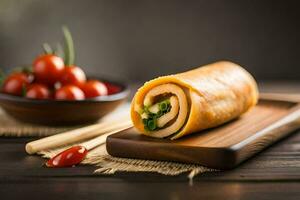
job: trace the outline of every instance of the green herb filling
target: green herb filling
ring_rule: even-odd
[[[171,110],[171,106],[170,101],[171,100],[167,99],[162,101],[158,103],[157,103],[159,110],[158,108],[158,112],[154,113],[150,112],[149,109],[152,106],[145,106],[142,112],[147,114],[147,118],[144,118],[143,121],[144,126],[145,130],[150,131],[158,130],[159,128],[157,125],[157,119],[163,115],[167,113]]]

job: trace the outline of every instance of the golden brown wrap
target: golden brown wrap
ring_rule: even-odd
[[[209,128],[214,127],[229,121],[239,116],[247,111],[257,103],[258,99],[258,92],[257,85],[253,77],[244,69],[238,65],[227,61],[221,61],[181,73],[157,78],[147,82],[139,89],[132,100],[131,109],[131,118],[134,125],[141,133],[149,136],[161,138],[171,136],[171,139],[176,139],[188,134]],[[150,107],[155,104],[158,97],[161,98],[167,97],[171,103],[171,109],[163,119],[158,118],[157,122],[161,127],[157,130],[150,131],[145,129],[142,118],[143,108]]]

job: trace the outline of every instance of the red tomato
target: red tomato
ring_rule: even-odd
[[[108,91],[108,95],[114,94],[120,92],[121,90],[122,89],[118,86],[107,82],[103,83],[106,85]]]
[[[2,92],[14,95],[21,96],[22,94],[24,89],[26,89],[30,82],[30,77],[28,74],[19,72],[17,72],[8,76],[4,81],[2,87]]]
[[[40,84],[31,84],[28,88],[26,93],[26,97],[28,98],[37,99],[49,99],[50,97],[50,92],[46,85]]]
[[[62,100],[81,100],[85,98],[83,91],[78,87],[73,85],[67,85],[62,87],[55,92],[55,99]]]
[[[86,80],[86,76],[84,72],[80,67],[76,66],[66,66],[63,73],[62,78],[61,76],[60,81],[62,84],[63,85],[71,84],[76,85],[80,87]]]
[[[47,84],[47,85],[52,87],[59,79],[63,73],[64,69],[64,63],[63,59],[57,56],[49,54],[45,55],[43,55],[37,58],[36,59],[33,64],[33,71],[36,82]]]
[[[104,83],[101,82],[96,80],[89,80],[84,84],[82,88],[84,92],[86,98],[91,98],[99,96],[107,95],[108,93],[107,88]]]
[[[81,146],[74,146],[70,148],[61,152],[46,162],[46,166],[49,167],[69,167],[80,163],[85,157],[88,152],[88,151],[85,147]]]

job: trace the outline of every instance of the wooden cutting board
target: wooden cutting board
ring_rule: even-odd
[[[257,106],[239,118],[235,120],[216,128],[211,129],[190,135],[177,140],[160,139],[148,137],[140,134],[133,128],[112,135],[107,138],[106,148],[109,154],[113,156],[120,157],[172,161],[199,164],[205,166],[218,169],[229,169],[234,167],[263,149],[289,134],[300,127],[300,104],[298,103],[300,99],[298,95],[294,96],[270,94],[261,95],[260,101]]]

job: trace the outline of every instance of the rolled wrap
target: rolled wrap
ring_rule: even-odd
[[[221,61],[182,73],[160,77],[147,82],[139,89],[132,100],[131,109],[131,118],[134,125],[140,133],[153,137],[162,138],[167,137],[174,139],[209,128],[215,127],[236,118],[246,112],[258,102],[258,92],[257,85],[253,77],[244,69],[238,65],[227,61]],[[171,108],[168,112],[156,119],[156,124],[158,128],[154,130],[150,130],[146,128],[143,119],[149,115],[144,114],[146,108],[152,108],[148,110],[155,110],[154,105],[162,99],[167,99]]]

